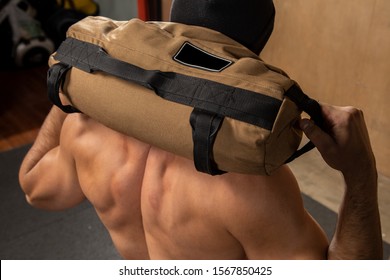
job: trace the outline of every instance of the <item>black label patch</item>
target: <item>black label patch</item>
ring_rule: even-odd
[[[217,56],[207,52],[199,48],[188,42],[185,42],[183,45],[173,58],[176,61],[187,66],[201,69],[214,72],[220,72],[229,66],[234,62]]]

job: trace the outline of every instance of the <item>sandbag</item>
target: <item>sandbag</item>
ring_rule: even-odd
[[[298,85],[281,70],[265,63],[255,54],[237,42],[216,31],[201,27],[168,22],[144,22],[138,19],[127,21],[116,21],[102,17],[89,17],[71,26],[67,33],[67,38],[49,60],[48,86],[49,96],[54,103],[68,113],[81,112],[113,129],[165,150],[193,160],[197,170],[213,175],[232,172],[268,175],[282,165],[314,147],[310,142],[297,152],[303,133],[296,125],[304,109],[317,123],[322,122],[319,104],[304,94]],[[72,105],[62,105],[59,94],[65,94]]]

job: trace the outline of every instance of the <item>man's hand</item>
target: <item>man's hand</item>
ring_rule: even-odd
[[[342,172],[346,185],[344,197],[340,209],[338,222],[335,234],[329,247],[328,254],[328,259],[382,259],[382,241],[377,194],[377,174],[375,161],[362,111],[352,107],[339,107],[327,105],[321,105],[324,122],[324,129],[319,128],[311,120],[305,119],[301,120],[300,126],[309,139],[314,143],[328,165]]]
[[[354,176],[358,175],[357,170],[364,170],[371,172],[376,170],[375,163],[375,159],[372,151],[370,142],[362,111],[353,107],[339,107],[327,105],[321,105],[325,126],[323,130],[318,127],[310,120],[304,119],[300,122],[300,126],[307,136],[315,145],[329,166],[342,172],[346,176],[353,174]]]

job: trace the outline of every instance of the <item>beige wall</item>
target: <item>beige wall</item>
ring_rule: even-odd
[[[274,0],[277,11],[276,22],[274,32],[261,57],[267,62],[283,68],[294,79],[298,81],[306,93],[321,101],[338,105],[353,105],[364,110],[366,119],[378,165],[379,171],[386,176],[390,176],[390,147],[389,143],[390,129],[390,0],[369,1],[365,0]]]
[[[379,171],[386,176],[390,176],[390,147],[389,143],[390,131],[390,0],[384,0],[287,0],[274,0],[277,12],[274,33],[261,56],[267,62],[283,68],[293,79],[297,80],[307,94],[321,101],[337,105],[353,105],[364,110],[366,119],[378,165]],[[167,19],[171,0],[162,0],[165,7],[165,19]]]
[[[171,3],[173,1],[169,0],[162,0],[162,19],[163,21],[167,21],[169,20],[169,16]]]

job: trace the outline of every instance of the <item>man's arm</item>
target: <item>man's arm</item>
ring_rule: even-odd
[[[383,254],[381,229],[377,194],[377,174],[376,165],[362,111],[352,107],[338,107],[326,105],[322,105],[322,110],[325,121],[325,129],[322,130],[307,119],[301,121],[300,126],[308,137],[315,145],[329,166],[342,172],[346,184],[344,196],[339,212],[339,216],[335,234],[329,247],[328,254],[328,259],[383,259]]]
[[[49,113],[42,126],[35,142],[23,160],[19,173],[19,181],[29,203],[35,207],[51,210],[62,210],[73,206],[84,200],[84,196],[80,188],[75,167],[74,160],[70,153],[60,145],[61,130],[67,115],[54,106]]]

